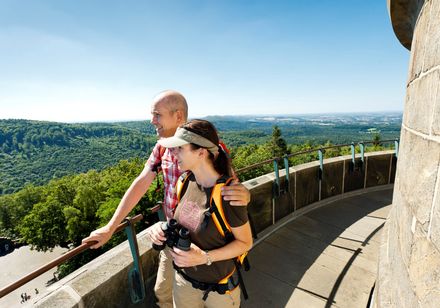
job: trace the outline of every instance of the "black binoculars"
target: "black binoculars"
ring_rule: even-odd
[[[187,252],[190,248],[191,242],[190,237],[189,230],[184,227],[180,226],[175,219],[172,219],[168,222],[164,222],[160,225],[165,235],[166,239],[161,245],[157,245],[153,243],[153,248],[158,251],[163,250],[167,246],[171,248],[176,247]]]

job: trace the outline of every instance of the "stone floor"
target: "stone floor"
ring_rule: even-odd
[[[377,260],[382,229],[392,203],[392,188],[380,191],[370,192],[336,201],[288,221],[285,225],[272,233],[253,248],[249,256],[251,271],[245,273],[244,277],[249,295],[249,299],[241,302],[243,307],[366,307],[371,289],[374,285],[377,268]]]

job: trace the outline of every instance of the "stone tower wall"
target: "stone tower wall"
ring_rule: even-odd
[[[412,36],[411,53],[407,85],[407,90],[401,134],[401,140],[393,200],[393,207],[387,222],[380,254],[378,274],[375,293],[374,306],[379,307],[440,307],[440,130],[440,0],[414,1],[400,1],[389,2],[390,15],[395,33],[405,47],[405,37]],[[413,35],[401,35],[405,17],[409,26],[415,21]],[[404,11],[406,15],[399,20],[399,10]],[[413,31],[408,26],[406,31]]]

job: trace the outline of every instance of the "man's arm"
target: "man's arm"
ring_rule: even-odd
[[[83,242],[98,241],[95,245],[91,246],[91,248],[98,248],[107,242],[111,237],[117,227],[135,206],[146,192],[154,179],[157,173],[151,170],[146,164],[144,169],[136,179],[132,183],[121,200],[110,221],[103,227],[91,232],[90,236],[83,239]]]

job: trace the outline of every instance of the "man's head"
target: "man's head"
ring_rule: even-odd
[[[160,93],[154,98],[151,109],[152,118],[151,122],[156,128],[156,132],[159,137],[169,137],[173,136],[178,126],[186,122],[187,121],[188,111],[186,100],[183,95],[176,91],[168,90]]]

